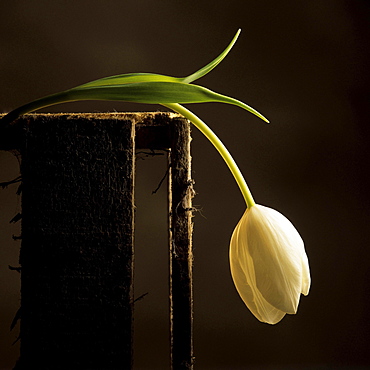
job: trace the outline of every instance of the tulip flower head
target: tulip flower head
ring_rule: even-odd
[[[269,122],[263,115],[248,105],[236,99],[212,91],[206,88],[192,83],[214,69],[227,55],[235,43],[240,33],[239,29],[231,42],[220,55],[204,67],[186,77],[177,77],[148,73],[132,73],[106,77],[57,93],[38,99],[15,109],[4,116],[0,122],[0,128],[5,128],[21,115],[52,105],[67,102],[85,100],[115,100],[162,105],[182,115],[194,124],[208,139],[214,146],[227,164],[239,187],[248,208],[234,231],[230,246],[230,259],[232,276],[240,296],[251,311],[260,321],[272,324],[279,322],[286,313],[296,313],[301,292],[308,295],[310,284],[310,275],[308,263],[302,240],[294,226],[281,214],[271,209],[255,204],[252,195],[242,174],[226,147],[210,128],[199,118],[181,104],[211,102],[220,102],[238,106],[255,115],[264,121]]]
[[[298,232],[289,220],[276,210],[260,205],[254,205],[247,209],[233,232],[230,245],[230,263],[232,278],[240,296],[249,309],[258,320],[271,324],[276,324],[287,314],[296,314],[301,293],[307,296],[310,286],[310,276],[308,260],[304,247],[304,243]]]

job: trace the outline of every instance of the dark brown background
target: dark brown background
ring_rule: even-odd
[[[366,1],[351,0],[303,1],[284,0],[280,1],[168,1],[133,0],[125,1],[50,0],[20,1],[1,0],[0,9],[0,111],[5,112],[33,99],[108,75],[130,72],[154,72],[180,76],[188,74],[207,63],[225,47],[239,27],[244,30],[233,51],[217,69],[198,82],[216,91],[236,97],[258,109],[272,121],[270,126],[238,108],[217,104],[189,106],[212,127],[232,152],[245,175],[257,202],[275,208],[292,220],[304,239],[311,266],[312,290],[308,297],[302,297],[298,315],[287,317],[276,326],[259,323],[249,312],[237,295],[230,276],[228,262],[228,245],[230,236],[244,209],[243,200],[231,175],[214,149],[197,131],[193,130],[193,173],[198,194],[193,201],[201,211],[195,217],[195,352],[197,369],[350,369],[370,366],[369,343],[369,176],[369,124],[366,110],[369,96],[368,74],[369,6]],[[156,195],[151,195],[165,172],[166,162],[160,157],[138,161],[137,177],[136,296],[150,292],[136,307],[136,369],[163,369],[168,367],[166,208],[166,190],[164,186]],[[19,304],[19,275],[8,269],[8,265],[17,265],[19,242],[13,242],[11,236],[19,233],[19,225],[9,225],[9,220],[19,211],[20,203],[14,186],[0,192],[0,369],[10,369],[17,356],[18,346],[11,346],[17,335],[18,327],[10,334],[9,325]],[[47,111],[157,110],[161,107],[134,104],[85,102],[53,107]],[[10,180],[18,174],[18,162],[10,153],[0,152],[0,181]]]

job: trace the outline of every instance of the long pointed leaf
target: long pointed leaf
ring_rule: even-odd
[[[161,104],[176,103],[183,104],[213,102],[217,102],[231,104],[238,106],[254,114],[263,120],[268,122],[266,118],[254,109],[246,104],[233,98],[217,93],[198,85],[175,82],[155,82],[146,82],[107,86],[97,86],[92,87],[88,86],[75,88],[68,90],[39,99],[17,109],[9,114],[15,116],[52,105],[66,102],[86,100],[113,100],[152,104]]]
[[[134,83],[149,82],[154,81],[161,82],[182,82],[181,78],[157,74],[145,73],[131,73],[129,74],[124,74],[112,76],[107,77],[92,81],[76,87],[74,89],[89,87],[109,86],[116,85],[120,85]]]
[[[202,77],[207,74],[212,70],[224,59],[236,42],[239,35],[241,31],[241,29],[239,29],[230,43],[222,53],[216,58],[211,62],[204,67],[192,74],[180,80],[185,83],[190,83]]]
[[[202,77],[207,74],[212,70],[225,58],[236,42],[241,30],[239,29],[230,43],[221,54],[208,64],[202,68],[190,75],[185,77],[175,77],[164,75],[159,74],[143,73],[137,73],[123,74],[111,76],[92,81],[79,86],[76,88],[84,87],[88,87],[110,85],[118,85],[130,83],[135,83],[155,81],[170,82],[177,82],[190,83]]]
[[[116,100],[129,101],[141,103],[158,104],[176,103],[183,104],[213,102],[217,102],[230,104],[238,106],[246,110],[260,118],[266,122],[270,122],[265,117],[253,108],[238,100],[215,92],[202,86],[191,84],[172,82],[145,82],[141,83],[108,86],[104,86],[93,88],[83,88],[70,90],[71,95],[80,100],[90,99]]]
[[[242,102],[233,98],[220,94],[200,86],[189,83],[207,74],[219,64],[229,52],[235,43],[241,31],[239,29],[232,41],[220,55],[207,65],[196,72],[186,77],[180,78],[157,74],[145,73],[135,73],[112,76],[96,80],[59,93],[47,96],[24,105],[7,114],[2,120],[3,124],[9,123],[19,116],[48,106],[65,102],[84,100],[115,100],[154,104],[173,104],[177,103],[181,104],[211,102],[219,102],[236,105],[254,114],[268,123],[267,119],[253,108]]]

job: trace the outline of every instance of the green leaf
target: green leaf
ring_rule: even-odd
[[[144,82],[107,86],[82,86],[66,91],[66,97],[69,101],[78,100],[116,100],[133,102],[151,104],[165,104],[172,103],[187,104],[194,103],[217,102],[231,104],[238,106],[254,114],[265,121],[268,122],[264,116],[248,105],[236,99],[220,94],[201,86],[179,82],[164,81],[153,81],[149,82]]]
[[[74,89],[89,87],[93,87],[106,86],[106,87],[116,85],[121,85],[134,83],[151,82],[182,82],[182,79],[170,76],[162,75],[158,74],[144,73],[131,73],[129,74],[124,74],[112,76],[107,77],[92,81],[76,87]]]
[[[230,43],[220,55],[204,67],[190,75],[185,77],[175,77],[164,75],[159,74],[143,73],[133,73],[116,75],[103,78],[86,83],[75,88],[119,85],[133,83],[149,82],[153,81],[162,82],[177,82],[190,83],[202,77],[207,74],[212,70],[225,58],[236,42],[241,30],[239,29]]]
[[[67,102],[85,100],[114,100],[154,104],[182,104],[212,102],[219,102],[236,105],[254,114],[263,120],[269,122],[266,118],[254,109],[241,101],[235,99],[212,91],[201,86],[190,84],[190,83],[208,73],[218,65],[227,55],[235,43],[241,31],[239,29],[233,39],[223,52],[211,62],[191,75],[181,78],[157,74],[147,73],[134,73],[111,76],[89,82],[71,89],[35,100],[16,109],[6,115],[2,120],[3,124],[9,123],[21,115],[27,113],[52,105]]]
[[[190,83],[202,77],[207,74],[212,70],[224,59],[236,42],[239,35],[241,31],[241,29],[239,29],[230,43],[222,53],[216,58],[211,62],[204,67],[192,74],[188,76],[181,79],[182,82],[186,83]]]

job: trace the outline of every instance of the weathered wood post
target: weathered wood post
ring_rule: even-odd
[[[84,116],[38,116],[29,117],[25,132],[25,146],[21,149],[22,161],[21,172],[23,185],[22,202],[22,242],[20,258],[21,268],[21,368],[62,369],[106,369],[131,368],[132,356],[132,304],[133,298],[132,279],[134,183],[134,127],[130,120],[109,120],[96,116],[92,119]]]
[[[170,300],[172,369],[193,369],[193,305],[192,266],[193,262],[192,245],[192,233],[193,229],[192,216],[193,181],[191,177],[190,132],[190,125],[175,124],[171,133],[171,150],[169,154],[170,167],[169,186],[169,213],[170,247]]]
[[[23,186],[22,202],[21,293],[21,353],[17,369],[132,369],[133,274],[134,186],[135,148],[168,149],[170,162],[169,185],[171,359],[173,369],[193,369],[192,324],[192,256],[191,245],[192,223],[192,183],[190,173],[190,129],[187,120],[172,114],[123,114],[88,114],[28,115],[20,119],[0,136],[0,149],[18,149],[22,156],[21,170]]]
[[[193,290],[192,269],[193,261],[192,244],[193,218],[192,200],[194,193],[191,175],[191,160],[190,147],[191,139],[189,122],[175,114],[172,119],[170,125],[162,126],[159,121],[154,127],[150,124],[137,125],[137,133],[136,142],[137,148],[168,149],[169,173],[168,179],[169,231],[169,248],[170,274],[169,278],[170,290],[170,319],[171,369],[176,370],[192,370],[194,365],[193,342]]]

